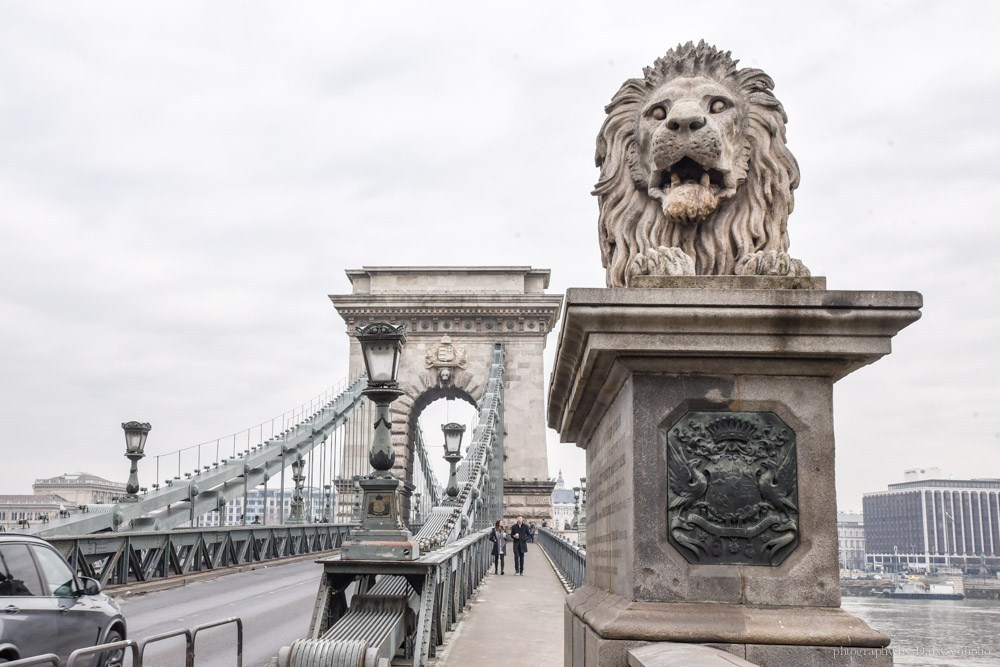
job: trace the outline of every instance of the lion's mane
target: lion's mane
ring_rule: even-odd
[[[602,173],[593,193],[598,197],[600,246],[609,287],[625,286],[628,266],[638,253],[661,246],[678,247],[694,260],[696,275],[734,275],[740,260],[757,251],[788,251],[787,219],[793,208],[793,191],[799,184],[798,166],[785,141],[786,113],[772,92],[773,81],[764,71],[750,68],[737,69],[737,60],[709,45],[688,43],[672,49],[644,70],[644,78],[627,80],[606,108],[607,117],[598,136],[596,162]],[[706,77],[727,86],[744,104],[746,117],[742,137],[741,160],[747,175],[735,195],[721,204],[709,218],[697,224],[672,222],[664,215],[659,204],[650,198],[644,185],[637,188],[640,157],[636,134],[640,110],[648,95],[660,84],[675,77]]]

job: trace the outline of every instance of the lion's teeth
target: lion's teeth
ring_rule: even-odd
[[[681,180],[680,176],[676,171],[671,174],[671,187],[677,186],[681,184]]]
[[[708,172],[703,172],[701,176],[700,182],[701,186],[706,188],[710,187],[710,178]]]

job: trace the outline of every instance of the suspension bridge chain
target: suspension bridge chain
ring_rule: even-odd
[[[195,522],[196,518],[205,513],[224,510],[227,502],[242,497],[244,510],[243,523],[248,522],[246,498],[248,492],[264,484],[265,498],[268,480],[279,478],[281,490],[285,491],[283,468],[297,462],[305,478],[336,487],[337,503],[335,508],[324,507],[324,520],[335,523],[350,523],[353,518],[356,480],[369,472],[366,456],[357,456],[357,452],[367,452],[371,436],[370,402],[364,399],[361,392],[367,386],[367,377],[362,376],[324,402],[313,400],[311,412],[305,409],[281,417],[285,429],[263,440],[264,424],[247,430],[246,448],[238,451],[234,435],[230,456],[220,456],[219,440],[174,452],[180,461],[181,453],[197,448],[198,467],[180,479],[180,473],[143,493],[137,501],[87,506],[83,512],[31,527],[28,532],[42,537],[73,536],[120,530],[167,530]],[[202,453],[206,446],[214,448],[215,459],[211,464],[201,465]],[[260,433],[261,441],[250,446],[250,434],[254,429]],[[318,448],[319,457],[312,456],[306,472],[305,456]],[[309,491],[315,495],[312,483]]]
[[[473,440],[457,472],[460,493],[454,498],[446,496],[430,512],[416,536],[421,553],[426,553],[450,543],[477,530],[491,526],[502,515],[503,481],[503,397],[504,353],[503,344],[495,345],[485,393],[480,406],[478,423],[473,432]]]

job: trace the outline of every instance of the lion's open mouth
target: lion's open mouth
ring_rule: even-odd
[[[660,202],[664,213],[671,220],[688,223],[697,223],[704,220],[715,211],[719,204],[730,192],[727,188],[725,172],[713,167],[705,167],[692,158],[686,156],[667,168],[651,173],[648,195]]]
[[[706,168],[690,157],[685,157],[666,169],[659,172],[657,185],[661,190],[666,191],[673,187],[688,184],[697,184],[717,192],[726,188],[725,175],[716,168]]]

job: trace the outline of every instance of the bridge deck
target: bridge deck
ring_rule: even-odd
[[[509,553],[506,558],[506,574],[502,576],[490,572],[481,585],[470,607],[434,663],[435,667],[509,667],[513,664],[529,664],[533,667],[562,667],[564,663],[563,652],[564,602],[566,593],[548,560],[537,543],[531,545],[525,559],[525,575],[514,575],[513,556]]]

